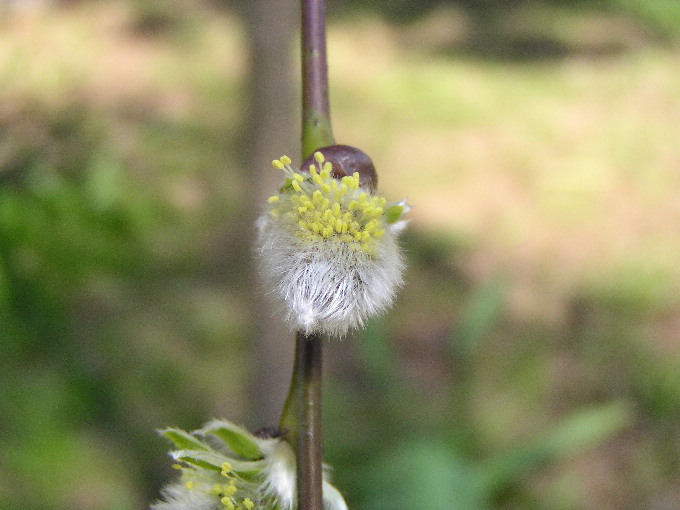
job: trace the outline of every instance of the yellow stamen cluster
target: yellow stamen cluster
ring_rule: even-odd
[[[241,479],[232,471],[233,467],[229,462],[224,462],[221,467],[221,476],[226,478],[226,483],[215,483],[211,485],[206,485],[205,480],[199,481],[191,477],[186,483],[187,490],[201,490],[205,491],[219,499],[223,507],[228,510],[254,510],[255,504],[251,498],[238,496],[239,489],[238,484]],[[180,467],[178,468],[183,469],[185,474],[191,476],[194,474],[194,469]]]
[[[375,255],[375,243],[383,236],[385,198],[371,195],[360,189],[360,177],[357,172],[338,180],[331,176],[332,166],[319,151],[314,154],[316,165],[310,165],[307,172],[296,172],[290,166],[290,159],[285,156],[272,162],[273,167],[284,171],[286,178],[280,194],[269,197],[270,210],[269,214],[272,219],[285,218],[293,227],[298,238],[306,243],[321,242],[344,243],[349,249],[371,255]]]

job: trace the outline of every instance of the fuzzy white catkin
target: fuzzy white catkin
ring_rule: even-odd
[[[183,449],[173,451],[171,455],[176,462],[175,467],[181,472],[179,479],[164,489],[161,494],[163,499],[151,505],[150,510],[294,510],[297,505],[297,480],[295,452],[287,441],[280,438],[265,438],[257,437],[232,423],[222,420],[212,420],[202,429],[188,433],[178,429],[167,429],[161,433]],[[347,510],[347,506],[341,494],[329,481],[328,468],[324,465],[322,485],[324,510]],[[223,441],[225,432],[238,440],[228,445]],[[247,457],[248,461],[230,448],[234,445],[245,448],[239,452]]]
[[[404,263],[396,238],[406,223],[400,220],[389,224],[383,215],[379,215],[373,220],[380,235],[370,237],[370,249],[361,249],[359,243],[351,241],[344,242],[338,232],[326,237],[305,231],[301,234],[297,213],[297,201],[290,206],[290,212],[279,214],[295,190],[281,191],[273,203],[278,207],[276,214],[272,214],[270,206],[258,220],[258,243],[259,269],[267,289],[276,299],[289,326],[306,334],[320,333],[328,336],[341,337],[353,329],[362,327],[367,319],[383,312],[391,305],[402,282]],[[368,192],[359,186],[353,190],[349,181],[350,189],[343,194],[332,191],[324,196],[330,197],[330,201],[317,200],[330,209],[336,201],[340,206],[338,216],[345,212],[357,219],[356,206],[348,212],[348,204],[361,195],[365,204]],[[320,171],[321,178],[313,181],[307,173],[297,173],[301,188],[299,193],[309,196],[332,178]],[[405,212],[408,206],[403,202],[397,205]]]
[[[390,306],[401,283],[404,264],[394,235],[383,235],[378,257],[373,258],[339,244],[323,243],[301,246],[292,241],[291,234],[275,222],[263,216],[259,224],[261,272],[272,290],[283,304],[284,317],[288,324],[306,334],[321,333],[342,337],[351,329],[362,327],[367,318],[377,315]]]

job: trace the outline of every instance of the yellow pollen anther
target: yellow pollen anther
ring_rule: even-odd
[[[194,482],[190,480],[186,482],[186,486],[188,490],[193,490],[194,486]]]
[[[232,470],[233,468],[232,464],[228,462],[224,462],[221,466],[222,470],[228,472]]]
[[[176,470],[182,469],[182,466],[179,464],[176,463],[172,465],[173,470],[174,469],[178,469]]]
[[[253,509],[255,505],[253,501],[249,498],[245,498],[242,502],[243,507],[247,510],[251,510]]]
[[[235,510],[235,506],[231,498],[227,496],[226,496],[221,499],[221,503],[229,510]]]
[[[277,169],[280,170],[281,170],[286,166],[279,160],[273,160],[272,162],[272,166]]]
[[[268,212],[269,217],[283,222],[291,228],[299,239],[305,243],[342,243],[350,250],[373,256],[380,250],[380,239],[385,233],[384,226],[387,221],[385,211],[389,211],[386,200],[382,197],[373,195],[360,187],[361,175],[357,172],[337,178],[332,177],[333,166],[321,153],[317,151],[311,164],[303,170],[294,170],[290,165],[290,158],[283,156],[272,163],[276,168],[284,169],[285,179],[281,192],[267,198],[270,205]],[[230,467],[221,472],[228,482],[238,479]],[[233,505],[240,510],[246,508],[240,501],[232,498]],[[219,496],[231,495],[223,490]]]

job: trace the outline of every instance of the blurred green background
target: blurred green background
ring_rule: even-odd
[[[409,260],[406,283],[394,309],[355,338],[329,344],[326,351],[325,446],[335,480],[354,510],[406,509],[679,510],[680,494],[680,3],[675,0],[427,0],[329,0],[329,50],[332,110],[337,141],[361,147],[373,157],[388,199],[410,198],[412,223],[402,242]],[[35,2],[5,0],[0,11],[0,510],[128,510],[146,507],[172,475],[164,443],[153,430],[170,425],[192,430],[211,417],[225,417],[253,428],[274,423],[285,393],[293,341],[275,321],[253,278],[251,240],[260,198],[277,184],[266,162],[285,153],[298,160],[297,1],[139,0]]]

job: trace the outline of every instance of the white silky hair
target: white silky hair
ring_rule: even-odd
[[[291,328],[299,330],[306,334],[319,333],[337,337],[345,336],[349,330],[362,327],[368,318],[380,314],[390,306],[402,281],[404,262],[397,243],[397,236],[403,225],[399,222],[388,227],[382,237],[376,241],[376,252],[371,255],[359,250],[352,250],[347,244],[329,239],[321,239],[314,242],[302,241],[285,221],[269,218],[265,212],[258,221],[260,270],[265,284],[281,303],[284,318]]]
[[[222,506],[219,501],[213,495],[212,497],[207,493],[195,490],[189,490],[183,482],[178,482],[163,489],[161,493],[164,500],[155,502],[150,506],[150,510],[218,510]]]
[[[296,476],[296,461],[294,452],[288,443],[279,439],[273,439],[258,442],[267,460],[267,466],[262,474],[264,482],[262,488],[264,505],[266,509],[268,502],[275,501],[280,510],[293,510],[296,506],[297,481]],[[339,491],[328,482],[328,468],[324,467],[322,487],[324,510],[347,510],[347,505]]]
[[[265,456],[267,463],[262,475],[264,480],[262,490],[264,501],[276,501],[281,510],[294,510],[296,498],[296,465],[295,454],[288,443],[279,439],[260,441],[259,445]]]

